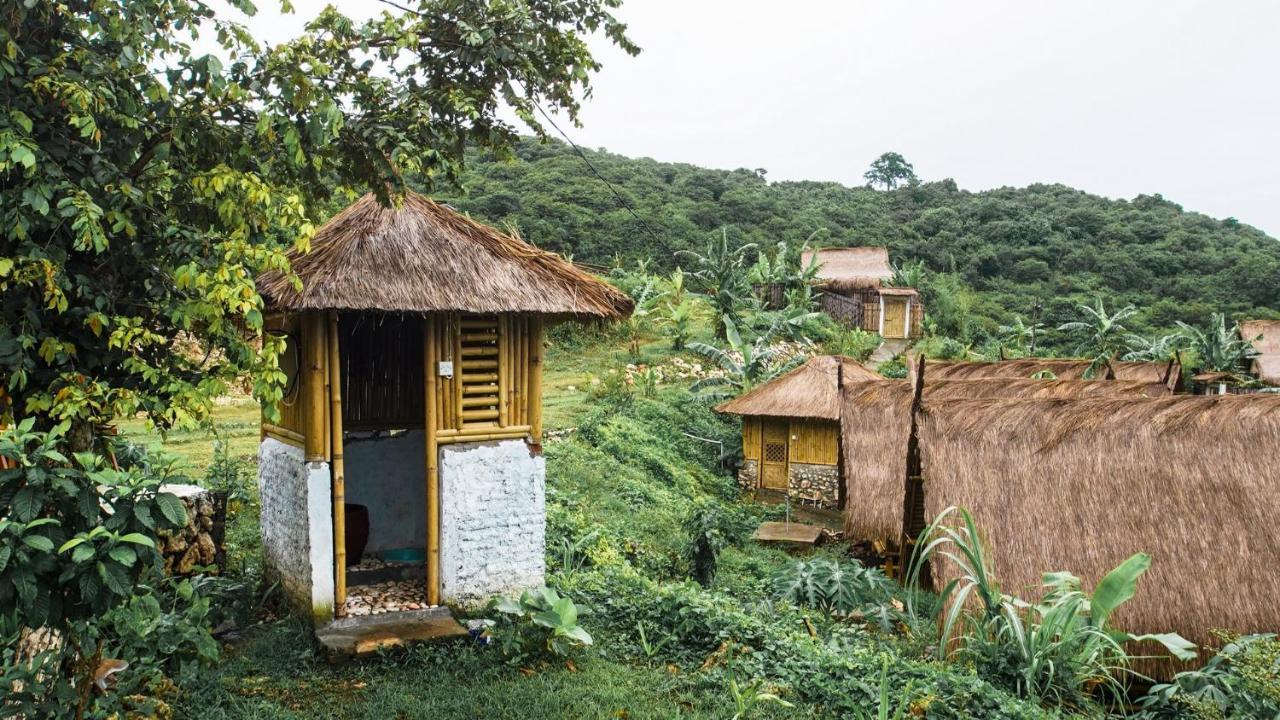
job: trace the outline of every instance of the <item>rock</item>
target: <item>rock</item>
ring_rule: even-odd
[[[200,564],[208,565],[213,564],[216,558],[217,551],[212,539],[207,533],[202,533],[198,535],[196,545],[199,551]]]

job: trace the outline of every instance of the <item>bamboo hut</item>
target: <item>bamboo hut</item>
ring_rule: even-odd
[[[259,461],[265,567],[291,600],[322,624],[351,610],[348,594],[362,571],[355,555],[380,556],[389,564],[368,580],[413,582],[420,591],[408,607],[471,601],[543,582],[544,464],[541,455],[544,326],[563,320],[608,320],[628,315],[633,305],[625,295],[559,257],[477,222],[423,196],[409,192],[397,206],[382,206],[372,194],[362,197],[319,229],[308,252],[289,255],[294,274],[264,273],[257,285],[266,301],[268,330],[285,340],[281,366],[289,380],[278,418],[264,421]]]
[[[1058,380],[1088,380],[1093,363],[1089,360],[1049,358],[1026,358],[994,361],[929,361],[930,380],[985,380],[1028,379],[1043,375]],[[1113,361],[1093,370],[1093,380],[1124,380],[1166,384],[1172,393],[1183,390],[1181,361],[1174,359],[1164,362]]]
[[[719,412],[743,416],[743,463],[738,476],[740,487],[751,492],[776,493],[795,501],[829,509],[840,508],[839,455],[840,383],[878,381],[881,377],[850,358],[818,355],[796,369],[716,407]]]
[[[1280,386],[1280,320],[1252,320],[1241,323],[1241,338],[1252,344],[1259,354],[1252,362],[1252,371],[1262,383],[1273,386]]]
[[[1067,570],[1093,583],[1134,552],[1149,552],[1154,560],[1135,597],[1115,614],[1114,625],[1135,633],[1175,631],[1202,646],[1214,644],[1213,629],[1245,633],[1280,631],[1276,567],[1280,566],[1280,529],[1274,521],[1280,511],[1280,465],[1267,460],[1280,452],[1280,396],[1099,397],[1082,399],[972,399],[938,403],[924,402],[917,415],[925,508],[930,518],[952,505],[970,509],[990,546],[994,574],[1004,591],[1034,599],[1044,572]],[[1139,670],[1164,680],[1183,667],[1171,659],[1140,663]],[[939,587],[955,575],[952,565],[940,562],[935,570]]]
[[[823,309],[835,319],[891,339],[915,338],[921,335],[924,310],[917,291],[911,288],[890,287],[886,286],[893,276],[887,249],[883,247],[846,247],[803,251],[801,259],[802,268],[817,262],[816,285],[822,292],[820,299]]]

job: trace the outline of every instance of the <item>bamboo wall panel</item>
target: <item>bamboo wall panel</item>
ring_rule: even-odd
[[[745,459],[759,460],[761,443],[760,434],[760,423],[759,419],[752,417],[743,417],[743,453]]]
[[[345,430],[405,428],[422,427],[425,419],[424,404],[424,327],[420,317],[375,313],[345,314],[340,317],[339,328],[342,359],[342,392],[344,403]]]
[[[292,387],[287,389],[289,394],[277,405],[280,417],[275,426],[300,435],[304,435],[304,421],[301,385],[303,380],[302,364],[302,334],[300,316],[291,314],[287,315],[276,314],[266,317],[265,328],[269,333],[286,335],[289,339],[290,351],[280,357],[281,370],[291,371],[295,376]]]
[[[839,432],[838,423],[825,421],[792,420],[790,424],[790,463],[835,465],[838,463],[839,447]]]

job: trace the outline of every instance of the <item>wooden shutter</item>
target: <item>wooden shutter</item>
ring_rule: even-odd
[[[460,321],[460,330],[458,344],[458,390],[460,394],[461,420],[460,427],[466,429],[498,426],[500,413],[499,359],[501,352],[497,315],[484,316],[463,316]]]

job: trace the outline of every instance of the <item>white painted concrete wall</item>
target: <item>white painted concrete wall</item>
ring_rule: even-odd
[[[441,504],[441,581],[445,601],[472,605],[494,596],[543,585],[545,572],[545,460],[541,455],[535,455],[522,439],[496,442],[445,445],[441,448],[439,469]]]
[[[333,618],[334,584],[331,483],[329,464],[322,462],[305,462],[304,449],[266,437],[259,446],[259,487],[261,499],[261,526],[265,572],[269,580],[278,581],[289,603],[298,611],[310,616],[319,625]]]

